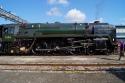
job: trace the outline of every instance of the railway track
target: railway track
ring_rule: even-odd
[[[73,70],[78,71],[107,71],[112,69],[113,70],[125,69],[125,64],[57,64],[51,63],[53,64],[0,64],[0,70],[23,70],[38,71],[51,71],[49,70],[54,71],[75,71]]]
[[[125,67],[125,64],[121,64],[117,63],[119,64],[116,63],[112,64],[114,63],[110,64],[106,63],[107,64],[101,64],[103,63],[99,64],[98,63],[92,64],[62,64],[54,63],[50,64],[52,63],[47,64],[43,63],[45,64],[34,64],[30,63],[32,64],[0,64],[0,66],[79,66],[92,67],[98,67],[96,66],[104,67],[109,66],[107,67],[112,66],[119,67],[120,66]]]

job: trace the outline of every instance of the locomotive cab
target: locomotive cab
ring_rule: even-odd
[[[0,38],[2,38],[3,26],[0,26]]]
[[[13,32],[14,28],[8,27],[4,25],[1,25],[0,28],[0,52],[1,54],[10,53],[13,41],[14,41],[14,36]]]
[[[0,49],[3,49],[2,48],[2,38],[3,32],[2,34],[3,30],[3,26],[0,26]],[[0,50],[1,53],[2,50]]]

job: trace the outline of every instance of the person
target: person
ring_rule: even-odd
[[[122,42],[120,42],[120,51],[118,60],[121,60],[121,57],[124,56],[124,43]]]

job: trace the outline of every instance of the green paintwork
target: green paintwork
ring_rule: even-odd
[[[114,36],[112,37],[116,37],[115,36],[114,34],[116,32],[113,33],[112,32],[113,28],[109,24],[105,23],[101,23],[97,24],[92,23],[88,24],[90,25],[90,29],[86,29],[87,24],[85,23],[77,23],[77,25],[76,25],[73,23],[30,23],[25,26],[27,27],[20,27],[19,25],[19,30],[17,34],[15,34],[13,35],[17,38],[29,38],[42,37],[40,38],[45,37],[83,37],[87,35],[92,36],[90,35],[94,36],[103,36],[108,35],[113,36],[111,35],[113,34]],[[4,27],[12,28],[16,25],[7,25]],[[92,33],[91,35],[92,27],[92,26],[96,27],[93,29],[95,29],[94,31],[94,35]],[[10,38],[9,38],[5,38],[5,40],[14,40]],[[98,29],[101,28],[101,30]],[[16,26],[15,28],[17,28]],[[107,28],[108,27],[110,28]]]
[[[30,31],[29,30],[22,30],[22,33],[18,35],[18,37],[79,37],[80,36],[80,37],[83,36],[84,30],[72,30],[70,29],[70,30],[66,30],[65,28],[64,30],[60,30],[60,29],[59,30],[56,30],[56,29],[35,29],[35,30],[30,30]],[[31,31],[31,32],[30,31]],[[27,32],[27,33],[26,32]]]
[[[2,41],[10,42],[14,41],[15,38],[14,37],[12,34],[5,34],[2,39],[4,40]]]
[[[34,33],[42,33],[44,35],[59,34],[82,34],[83,32],[83,30],[65,30],[67,29],[61,30],[57,30],[51,29],[53,30],[49,29],[51,30],[39,30]]]

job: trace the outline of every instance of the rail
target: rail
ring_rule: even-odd
[[[103,67],[107,67],[111,66],[118,67],[122,66],[125,67],[125,66],[124,62],[123,64],[116,64],[118,63],[110,64],[106,64],[108,63],[104,64],[100,63],[101,64],[94,63],[96,64],[64,64],[66,63],[62,64],[55,63],[47,64],[31,64],[33,63],[29,64],[18,64],[14,63],[16,64],[0,64],[0,66],[82,66],[86,67],[84,66],[89,67],[96,67],[100,66]]]

